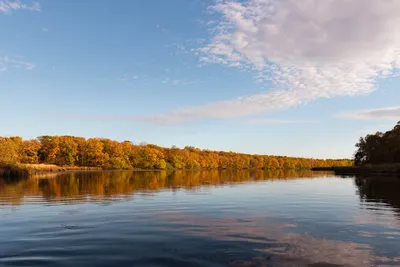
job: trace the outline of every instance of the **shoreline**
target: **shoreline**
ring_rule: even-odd
[[[148,172],[171,171],[201,171],[224,170],[230,170],[234,171],[243,170],[266,170],[264,171],[272,170],[270,171],[276,170],[289,171],[291,170],[296,171],[305,170],[312,171],[312,168],[296,169],[259,169],[255,168],[239,169],[234,168],[230,169],[223,169],[219,168],[211,169],[179,169],[175,168],[161,169],[143,169],[139,168],[123,169],[105,169],[98,167],[87,167],[65,166],[60,166],[48,164],[7,164],[5,165],[0,165],[0,179],[3,178],[9,179],[18,178],[27,178],[31,176],[43,174],[59,174],[73,172],[98,172],[105,171],[103,172],[112,171],[131,171]]]
[[[355,174],[368,175],[372,174],[377,175],[400,175],[400,164],[384,164],[380,165],[364,165],[360,166],[340,167],[341,166],[333,167],[319,167],[313,168],[310,170],[317,171],[329,171],[333,172],[338,175],[353,175]]]
[[[86,172],[109,171],[122,171],[125,169],[103,169],[99,167],[90,167],[62,166],[43,164],[19,164],[15,165],[9,164],[7,165],[0,166],[0,178],[26,178],[30,176],[41,174],[48,174],[55,173],[53,174],[73,172]],[[400,175],[400,164],[388,164],[384,165],[375,165],[355,166],[317,167],[302,170],[318,171],[333,172],[338,175]],[[126,171],[179,171],[177,170],[186,171],[195,171],[218,170],[224,170],[222,169],[167,169],[163,170],[159,169],[146,169],[135,168],[131,169],[126,169]],[[298,169],[278,169],[281,170],[300,170]],[[239,169],[231,169],[234,170],[241,170]],[[249,170],[255,170],[254,169],[247,169]]]

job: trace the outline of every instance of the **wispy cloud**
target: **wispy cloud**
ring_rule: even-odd
[[[110,121],[133,122],[140,122],[153,124],[160,125],[171,125],[176,124],[182,122],[179,116],[109,116],[105,115],[71,114],[60,114],[56,116],[58,117],[70,119],[89,120]],[[254,118],[243,121],[244,123],[256,125],[269,124],[297,124],[314,123],[317,121],[305,120],[289,120],[266,118]],[[46,114],[49,115],[55,115],[53,114]]]
[[[163,46],[167,48],[171,48],[175,51],[172,54],[176,55],[187,54],[191,51],[183,44],[181,43],[173,43],[171,44]]]
[[[247,123],[256,125],[271,124],[302,124],[313,123],[316,121],[304,120],[286,120],[280,119],[262,118],[254,118],[246,120]]]
[[[129,83],[127,84],[144,83],[149,83],[149,82],[173,86],[182,86],[187,85],[194,84],[198,82],[198,80],[194,80],[178,78],[170,77],[157,77],[146,75],[137,75],[127,74],[118,79],[120,80],[118,81]],[[168,69],[163,70],[167,73],[171,71]]]
[[[206,118],[223,119],[228,119],[245,116],[263,113],[270,111],[281,109],[294,106],[301,104],[297,99],[295,91],[273,91],[275,92],[250,96],[227,101],[222,101],[201,106],[185,108],[173,111],[166,114],[160,115],[149,116],[149,118],[159,118],[160,120],[167,121],[174,123],[188,121],[194,119]]]
[[[200,117],[219,118],[229,118],[264,113],[274,110],[292,107],[322,98],[330,98],[340,96],[352,96],[371,93],[376,87],[376,80],[392,76],[400,66],[400,1],[352,0],[335,1],[331,0],[218,0],[214,6],[209,7],[215,14],[212,25],[212,40],[195,51],[203,64],[217,64],[246,71],[253,73],[257,82],[271,81],[276,85],[269,92],[175,111],[165,115],[173,120],[187,120]],[[216,25],[214,18],[218,17]]]
[[[119,80],[123,82],[130,82],[136,80],[140,78],[139,75],[128,75],[126,74],[122,76]]]
[[[368,110],[354,111],[356,112],[345,113],[337,115],[337,117],[350,119],[369,120],[396,120],[400,121],[400,107],[388,107],[386,108],[372,109]]]
[[[101,115],[79,114],[60,114],[56,115],[52,114],[44,114],[46,115],[55,116],[60,118],[69,119],[86,120],[109,121],[133,122],[138,122],[149,123],[159,125],[170,125],[175,123],[173,122],[180,122],[178,121],[174,121],[170,119],[165,119],[164,117],[160,116],[113,116]]]
[[[158,29],[163,33],[167,33],[166,34],[170,32],[161,26],[162,25],[157,24],[156,27]]]
[[[162,84],[168,84],[173,86],[186,85],[194,84],[198,81],[193,80],[181,79],[172,79],[168,77],[163,80],[162,79]]]
[[[7,70],[11,67],[14,68],[23,68],[28,70],[32,70],[35,68],[35,64],[25,61],[22,60],[17,58],[13,58],[8,56],[3,56],[5,57],[0,57],[0,71],[3,72]]]
[[[41,8],[38,2],[33,1],[27,2],[28,1],[12,0],[0,0],[0,13],[9,13],[13,11],[14,10],[22,10],[39,11],[42,9]]]

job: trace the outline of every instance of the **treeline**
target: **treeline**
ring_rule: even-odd
[[[361,137],[359,141],[356,145],[358,149],[355,154],[354,161],[355,165],[376,164],[387,164],[400,163],[400,122],[398,122],[396,126],[391,130],[384,133],[378,132],[374,134],[369,134],[365,137]]]
[[[0,137],[0,164],[14,164],[18,163],[33,164],[41,163],[62,166],[99,167],[105,169],[218,169],[309,169],[315,167],[346,166],[352,165],[352,161],[347,159],[339,160],[331,160],[275,156],[240,154],[241,153],[204,150],[188,146],[182,149],[176,147],[166,148],[150,144],[135,145],[128,141],[119,142],[103,138],[94,138],[86,139],[81,137],[67,136],[41,136],[32,140],[24,140],[20,137]]]

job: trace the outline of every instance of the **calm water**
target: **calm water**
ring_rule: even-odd
[[[243,171],[225,172],[210,171],[206,172],[111,172],[76,174],[32,178],[28,180],[11,182],[0,180],[0,266],[242,266],[400,266],[400,178],[371,177],[367,178],[341,178],[328,173]]]

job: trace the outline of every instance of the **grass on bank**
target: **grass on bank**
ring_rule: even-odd
[[[30,173],[47,172],[69,171],[74,171],[93,170],[101,170],[101,168],[97,167],[89,167],[69,166],[59,166],[51,164],[18,164],[23,168],[24,168],[28,169]]]
[[[76,171],[82,171],[101,170],[101,168],[95,167],[87,167],[65,166],[59,166],[51,164],[0,164],[0,177],[11,178],[22,178],[27,177],[34,174],[47,173],[53,172]]]

